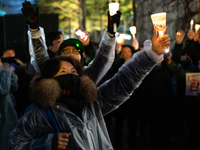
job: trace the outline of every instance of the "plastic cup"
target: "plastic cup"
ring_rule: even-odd
[[[152,14],[151,16],[152,22],[155,30],[159,32],[159,36],[163,36],[163,32],[166,28],[166,12],[163,12],[161,13]]]
[[[119,9],[119,3],[109,3],[109,11],[111,16],[115,15]]]
[[[131,33],[133,36],[133,38],[135,38],[136,30],[136,26],[131,26],[129,29]]]
[[[113,15],[117,14],[117,12],[119,9],[119,3],[109,3],[109,8],[110,16],[114,16]],[[113,31],[116,32],[117,30],[117,25],[115,22],[113,25]]]

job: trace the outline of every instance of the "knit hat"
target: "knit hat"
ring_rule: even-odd
[[[82,56],[82,55],[85,50],[84,51],[85,48],[83,44],[80,40],[73,38],[69,38],[71,39],[64,40],[60,46],[59,49],[56,54],[59,55],[60,55],[64,48],[68,46],[72,46],[76,48],[78,50],[79,50],[80,55]]]

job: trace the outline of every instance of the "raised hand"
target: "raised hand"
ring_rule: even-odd
[[[52,150],[65,150],[69,142],[69,136],[72,134],[70,133],[58,133],[54,134],[54,136],[52,140]]]
[[[194,34],[194,40],[195,42],[198,41],[199,35],[197,31],[195,31]]]
[[[132,45],[134,49],[134,50],[138,50],[139,48],[139,44],[137,39],[135,38],[133,38],[132,41]]]
[[[31,26],[29,27],[32,29],[38,29],[39,27],[39,10],[37,7],[35,12],[30,2],[28,1],[24,1],[26,2],[22,3],[22,7],[23,7],[21,10],[23,14],[26,19],[26,24]]]
[[[164,36],[160,37],[161,36],[157,37],[157,32],[155,29],[154,32],[152,40],[152,50],[159,55],[163,54],[165,51],[165,50],[169,48],[170,44],[170,38],[166,33]]]
[[[118,28],[119,25],[120,23],[121,12],[119,11],[116,12],[118,13],[112,16],[110,16],[109,10],[107,16],[108,14],[108,25],[107,29],[109,33],[114,34],[115,34],[113,31],[113,24],[116,23]]]
[[[183,30],[181,30],[177,32],[176,35],[176,42],[177,44],[181,44],[184,38],[185,34]]]

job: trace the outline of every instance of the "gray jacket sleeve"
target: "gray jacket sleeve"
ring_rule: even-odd
[[[16,74],[14,73],[14,69],[11,67],[9,67],[5,65],[1,65],[0,68],[0,95],[7,95],[7,94],[16,92],[18,88],[18,78]]]
[[[125,62],[125,63],[114,76],[114,77],[109,80],[105,82],[100,86],[98,88],[98,101],[103,114],[104,115],[115,109],[129,98],[135,89],[140,85],[142,81],[153,68],[157,62],[159,62],[163,60],[163,55],[159,56],[157,54],[151,50],[151,47],[147,48],[148,47],[144,47],[144,49],[136,53],[132,56],[132,58]],[[153,55],[155,56],[157,55],[157,59],[156,57],[152,57]]]
[[[8,149],[11,150],[30,150],[28,149],[35,150],[52,150],[51,145],[54,134],[54,133],[45,134],[41,132],[45,132],[45,127],[43,123],[42,122],[38,122],[44,117],[41,112],[42,111],[32,105],[27,109],[27,110],[23,117],[19,120],[17,125],[15,129],[11,132],[10,136],[9,145]],[[28,109],[31,108],[30,111]]]
[[[84,73],[90,77],[94,82],[97,85],[99,81],[100,81],[110,68],[112,65],[114,61],[115,56],[115,52],[116,36],[114,38],[110,38],[107,33],[107,30],[105,30],[103,36],[96,54],[94,60],[88,65],[89,66],[84,68]]]
[[[49,56],[47,52],[47,48],[46,44],[44,31],[42,27],[40,27],[40,30],[36,31],[28,31],[29,46],[30,62],[33,66],[36,72],[39,73],[40,73],[40,68],[43,63],[48,59],[49,59]]]

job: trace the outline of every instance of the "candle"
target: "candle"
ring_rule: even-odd
[[[192,19],[190,22],[190,29],[193,29],[193,25],[194,21]]]
[[[132,26],[129,28],[132,35],[134,39],[135,38],[136,30],[136,26]]]
[[[159,36],[163,36],[163,32],[166,28],[166,12],[164,12],[160,13],[152,14],[151,17],[154,28],[154,30],[158,31],[159,32]]]
[[[195,26],[195,30],[198,31],[200,28],[200,24],[196,24]]]
[[[177,35],[181,35],[181,34],[178,30]]]

